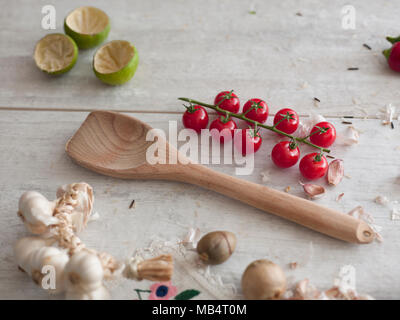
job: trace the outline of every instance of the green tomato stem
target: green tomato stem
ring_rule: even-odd
[[[306,141],[307,137],[303,138],[299,138],[279,130],[273,126],[266,125],[254,120],[248,118],[244,115],[231,112],[223,109],[216,105],[212,105],[192,99],[183,97],[180,97],[179,100],[202,106],[208,108],[212,109],[218,112],[223,113],[227,116],[236,118],[252,123],[257,127],[261,127],[266,129],[277,133],[287,137],[293,140],[310,146],[320,150],[322,152],[330,153],[330,150],[316,145],[307,140]]]

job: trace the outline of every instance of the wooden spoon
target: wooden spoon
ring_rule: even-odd
[[[196,163],[182,164],[183,160],[189,160],[161,138],[157,138],[166,144],[166,154],[167,164],[150,164],[146,159],[146,151],[155,141],[146,141],[147,132],[152,129],[150,126],[130,116],[108,111],[95,111],[90,114],[78,130],[66,145],[66,151],[71,158],[81,165],[89,169],[105,175],[126,179],[156,179],[180,181],[200,186],[212,190],[243,202],[262,210],[269,212],[317,231],[342,240],[355,243],[369,243],[374,239],[375,233],[365,222],[350,216],[322,206],[310,201],[260,185],[217,172]],[[171,155],[177,152],[179,160],[176,164],[170,164]]]

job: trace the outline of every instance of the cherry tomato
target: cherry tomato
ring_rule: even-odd
[[[207,127],[208,123],[209,120],[207,111],[201,106],[197,105],[189,107],[187,107],[187,109],[184,113],[182,118],[183,124],[185,128],[194,129],[197,133],[201,133],[201,129],[205,129]]]
[[[311,142],[321,147],[327,147],[331,146],[334,142],[336,138],[336,132],[335,128],[331,123],[324,121],[325,122],[320,122],[315,125],[312,129],[310,133],[311,134],[310,139]]]
[[[227,120],[229,121],[224,122],[225,117],[223,116],[216,119],[210,124],[210,128],[211,134],[213,138],[220,141],[220,143],[224,143],[225,141],[229,141],[233,138],[234,132],[234,131],[237,127],[236,123],[232,120]],[[211,129],[215,129],[219,131],[218,132],[217,134],[214,130]]]
[[[297,129],[299,124],[299,117],[297,113],[293,110],[288,108],[285,108],[278,111],[274,118],[274,124],[278,130],[282,131],[286,133],[290,134],[294,133]],[[285,117],[287,117],[290,119],[285,119]],[[278,126],[276,124],[279,122]]]
[[[325,157],[326,156],[321,155],[318,153],[312,153],[305,155],[301,160],[299,166],[300,171],[302,175],[306,178],[310,180],[313,180],[318,179],[322,177],[326,174],[328,167],[328,163]]]
[[[234,144],[238,151],[242,153],[243,156],[254,153],[258,151],[262,143],[262,141],[261,137],[258,132],[254,129],[240,129],[242,130],[237,130],[235,133],[234,140]]]
[[[392,48],[383,51],[383,52],[387,59],[390,68],[395,71],[400,72],[400,42],[397,42],[393,44]]]
[[[222,92],[221,92],[215,97],[214,104],[225,110],[235,113],[238,113],[240,108],[240,102],[236,94],[231,91],[224,91]],[[224,113],[218,112],[219,114],[223,114]]]
[[[275,145],[271,153],[271,157],[276,166],[283,168],[288,168],[294,165],[298,162],[300,155],[299,149],[295,143],[290,141],[282,141]]]
[[[247,118],[263,123],[266,121],[269,113],[269,109],[268,106],[264,100],[253,98],[246,102],[243,107],[243,113]]]

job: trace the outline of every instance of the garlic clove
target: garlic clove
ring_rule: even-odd
[[[17,264],[24,272],[30,273],[31,267],[30,269],[30,264],[31,254],[36,250],[43,247],[51,245],[55,240],[50,238],[30,237],[20,238],[15,244],[14,247],[14,253]]]
[[[337,138],[338,144],[346,146],[350,146],[359,142],[359,132],[355,127],[351,126],[348,126],[345,131],[339,134],[338,135],[338,140]]]
[[[344,174],[344,169],[343,160],[339,159],[334,159],[329,165],[327,175],[327,179],[328,183],[335,186],[339,184],[343,178]]]
[[[53,214],[55,207],[55,201],[50,201],[40,193],[33,191],[28,191],[23,194],[20,198],[19,203],[19,209],[18,214],[21,218],[29,231],[35,234],[46,234],[49,230],[48,226],[58,224],[59,220],[53,216]]]
[[[66,285],[67,291],[88,292],[94,291],[103,285],[104,272],[102,264],[100,260],[96,254],[86,250],[82,250],[72,255],[69,261],[65,268],[65,273]]]
[[[102,286],[92,291],[87,292],[75,291],[76,290],[68,291],[66,293],[66,299],[69,300],[108,300],[111,298],[110,294],[103,284]]]
[[[30,273],[33,280],[37,285],[51,293],[56,294],[64,291],[65,288],[64,283],[64,269],[69,259],[68,255],[65,251],[55,247],[43,247],[33,251],[30,257]]]
[[[322,197],[325,193],[325,189],[324,187],[319,185],[313,184],[308,183],[304,184],[302,182],[298,182],[303,186],[304,191],[309,198],[312,199],[316,199]]]

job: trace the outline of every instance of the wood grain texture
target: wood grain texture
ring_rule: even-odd
[[[82,51],[74,69],[63,77],[49,78],[35,67],[32,57],[34,45],[41,37],[50,32],[41,28],[41,9],[48,1],[36,1],[34,5],[25,0],[14,0],[0,14],[1,23],[0,40],[8,45],[0,47],[0,72],[4,75],[0,89],[0,107],[6,108],[109,109],[131,111],[154,111],[173,112],[183,110],[176,98],[181,95],[211,102],[219,90],[235,89],[243,102],[250,98],[262,97],[269,103],[272,114],[283,107],[292,106],[302,115],[314,111],[333,116],[348,114],[365,116],[358,108],[362,107],[373,117],[383,105],[399,100],[398,75],[389,70],[381,53],[390,44],[383,38],[387,35],[397,36],[399,1],[369,1],[355,0],[350,3],[356,8],[356,30],[343,30],[341,10],[348,1],[283,1],[213,1],[153,0],[145,1],[137,0],[95,1],[94,5],[106,11],[112,21],[109,39],[124,39],[132,41],[138,50],[140,58],[139,67],[132,81],[123,86],[114,88],[103,84],[93,75],[91,64],[95,49]],[[74,8],[83,5],[79,0],[54,3],[57,13],[57,32],[62,32],[63,18]],[[314,107],[313,97],[320,98],[319,108]],[[358,67],[359,71],[348,71],[347,67]],[[372,50],[364,48],[362,43],[368,43]],[[253,9],[257,14],[248,14]]]
[[[359,145],[345,148],[335,144],[332,155],[344,159],[346,173],[352,179],[344,179],[338,187],[327,187],[328,194],[315,202],[345,213],[360,204],[374,216],[377,224],[383,227],[382,235],[385,240],[382,244],[376,243],[366,246],[352,245],[329,238],[295,224],[206,190],[178,182],[134,181],[118,180],[91,172],[73,163],[65,153],[64,146],[86,117],[88,113],[62,112],[40,112],[0,111],[0,177],[0,256],[0,298],[48,298],[47,294],[38,289],[25,275],[18,271],[13,260],[12,245],[17,239],[28,234],[16,214],[18,199],[25,190],[37,190],[50,198],[55,197],[55,190],[61,184],[78,181],[86,181],[94,187],[95,197],[95,210],[100,213],[101,219],[91,223],[81,235],[82,240],[90,247],[106,251],[121,259],[132,253],[135,248],[147,246],[154,237],[173,241],[184,236],[190,226],[199,227],[202,232],[224,229],[234,232],[238,239],[237,248],[231,259],[222,265],[213,267],[214,271],[224,276],[223,280],[234,283],[240,289],[240,277],[246,266],[253,260],[265,257],[281,265],[291,280],[299,280],[307,277],[320,288],[328,288],[341,265],[352,264],[357,268],[357,287],[359,292],[368,293],[377,298],[394,299],[400,297],[400,289],[397,283],[400,273],[398,266],[400,260],[399,221],[391,221],[389,208],[374,203],[374,197],[384,195],[393,200],[397,199],[400,187],[397,181],[400,172],[397,163],[392,159],[399,156],[399,150],[394,142],[400,139],[397,120],[393,131],[376,120],[352,120],[355,126],[362,131]],[[249,176],[240,177],[248,181],[262,184],[260,172],[270,170],[270,181],[263,184],[281,191],[290,185],[290,194],[304,196],[302,188],[298,183],[300,176],[296,167],[283,171],[275,168],[269,159],[270,148],[279,139],[268,132],[263,132],[263,147],[256,155],[254,172]],[[156,128],[167,129],[169,120],[180,120],[178,115],[158,115],[141,114],[138,118]],[[231,175],[235,173],[235,165],[209,165],[215,170]],[[292,271],[288,266],[288,262],[299,262],[299,267]],[[128,299],[132,298],[121,295],[116,287],[112,296]],[[334,122],[340,133],[346,127],[339,122]],[[132,199],[136,200],[136,209],[128,209]],[[343,191],[344,196],[338,203],[335,199]],[[127,283],[127,290],[133,290],[134,283]],[[302,152],[309,152],[308,148],[302,148]]]
[[[164,163],[151,164],[147,152],[154,142],[147,139],[148,134],[152,128],[147,124],[133,117],[118,113],[107,111],[95,111],[90,113],[83,123],[66,145],[66,151],[69,156],[84,167],[102,174],[123,179],[133,179],[179,181],[199,186],[214,191],[262,210],[274,214],[335,238],[349,242],[363,244],[372,242],[374,238],[374,231],[364,222],[350,216],[289,194],[211,170],[198,163],[188,163],[187,158],[179,152],[174,156],[170,156],[171,145],[165,140],[157,140],[164,145],[156,151],[160,154],[162,149],[166,159]],[[203,154],[204,144],[199,150]],[[173,159],[179,159],[175,164]]]

